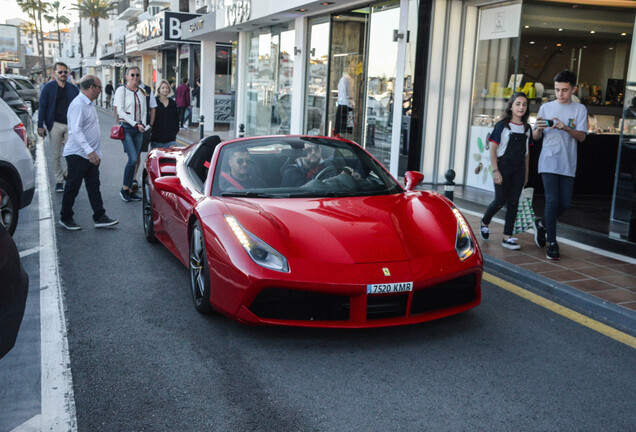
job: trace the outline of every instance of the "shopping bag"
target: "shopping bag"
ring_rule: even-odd
[[[524,232],[534,227],[535,215],[532,205],[532,200],[534,189],[532,188],[524,188],[520,195],[518,208],[513,230],[513,235]]]
[[[110,133],[110,138],[112,139],[119,140],[123,140],[124,138],[124,129],[122,125],[121,124],[117,124],[112,127]]]

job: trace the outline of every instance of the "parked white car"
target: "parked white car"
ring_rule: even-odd
[[[10,234],[13,234],[17,226],[19,210],[30,204],[33,200],[35,189],[35,171],[34,162],[27,146],[27,131],[24,125],[6,102],[0,99],[0,223],[4,224]]]

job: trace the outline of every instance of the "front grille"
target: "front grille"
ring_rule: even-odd
[[[379,295],[367,296],[367,319],[379,319],[401,317],[405,316],[408,302],[409,293],[398,293],[400,294]]]
[[[322,321],[349,320],[349,296],[335,295],[278,288],[267,288],[260,292],[249,308],[254,314],[262,318],[288,320],[318,320]]]
[[[475,274],[470,274],[453,280],[414,292],[411,310],[412,315],[444,309],[469,303],[475,300],[477,296],[476,287],[476,278]]]

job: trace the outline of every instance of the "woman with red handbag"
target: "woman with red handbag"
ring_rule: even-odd
[[[147,115],[146,94],[144,90],[139,87],[140,79],[140,69],[134,66],[127,69],[126,75],[127,83],[125,86],[121,86],[116,90],[113,104],[116,110],[116,115],[122,122],[122,126],[124,133],[122,141],[128,160],[124,169],[123,184],[120,194],[123,201],[127,202],[140,201],[141,199],[138,195],[133,192],[132,186],[135,168],[140,151],[143,142],[144,132],[150,129],[150,125],[146,124]]]

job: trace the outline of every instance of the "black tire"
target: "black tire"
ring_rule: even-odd
[[[150,243],[157,243],[158,240],[154,234],[153,214],[154,212],[150,192],[149,180],[147,176],[145,176],[143,181],[142,202],[142,216],[144,232],[146,240]]]
[[[203,234],[199,221],[195,221],[190,238],[190,244],[189,265],[192,297],[195,308],[199,313],[206,314],[212,314],[214,311],[210,302],[210,277],[207,256]]]
[[[9,183],[3,179],[0,179],[0,220],[5,226],[10,235],[13,235],[17,226],[18,219],[19,205],[17,193]]]

